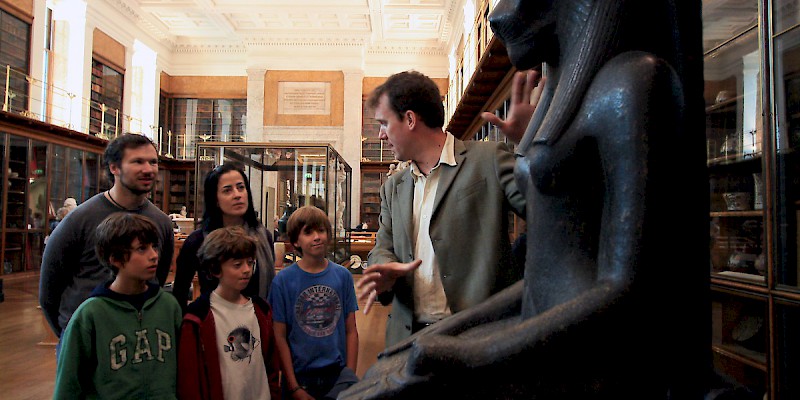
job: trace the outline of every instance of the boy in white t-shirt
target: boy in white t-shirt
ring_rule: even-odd
[[[279,358],[275,346],[270,305],[257,296],[247,297],[240,292],[248,285],[255,266],[256,242],[243,228],[237,226],[217,229],[209,234],[198,252],[199,259],[219,282],[217,288],[190,304],[183,321],[178,349],[178,397],[184,399],[280,399],[278,382]]]

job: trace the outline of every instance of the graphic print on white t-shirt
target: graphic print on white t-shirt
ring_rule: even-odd
[[[302,330],[311,337],[325,337],[331,335],[335,330],[342,312],[342,302],[337,292],[331,287],[324,285],[313,285],[302,291],[298,297],[294,307],[295,319]]]
[[[224,352],[226,353],[231,352],[230,357],[235,361],[240,361],[247,359],[248,363],[251,361],[253,352],[259,344],[258,339],[253,336],[247,327],[241,326],[230,332],[227,336],[227,344],[223,346]]]

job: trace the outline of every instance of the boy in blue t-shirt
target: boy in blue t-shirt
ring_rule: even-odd
[[[332,236],[331,224],[323,211],[313,206],[305,206],[294,212],[288,220],[287,229],[290,241],[303,259],[282,270],[273,281],[268,301],[272,305],[276,344],[279,350],[283,375],[284,399],[335,399],[339,393],[358,381],[355,373],[358,354],[358,337],[355,314],[358,309],[352,276],[346,268],[327,260],[325,255]]]

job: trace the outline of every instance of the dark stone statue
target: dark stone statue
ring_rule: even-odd
[[[492,28],[506,46],[516,68],[527,69],[543,63],[546,82],[542,98],[518,148],[517,179],[527,196],[527,254],[524,280],[473,308],[458,313],[418,333],[405,342],[386,350],[360,383],[341,395],[346,399],[415,398],[614,399],[701,399],[710,373],[710,305],[708,298],[708,184],[705,163],[700,0],[502,0],[490,16]]]

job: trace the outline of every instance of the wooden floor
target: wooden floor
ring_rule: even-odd
[[[46,332],[41,312],[38,308],[38,274],[23,278],[4,278],[4,287],[5,301],[0,304],[0,372],[0,397],[7,399],[31,400],[48,399],[52,397],[55,373],[55,346],[41,346],[37,344],[44,338]]]
[[[27,400],[48,399],[52,397],[55,373],[55,355],[54,346],[38,344],[48,337],[38,304],[38,274],[20,278],[4,278],[5,301],[0,304],[0,399]],[[384,347],[385,325],[389,308],[377,304],[366,317],[361,311],[356,312],[359,335],[359,357],[357,373],[360,378],[374,362],[378,354]],[[357,282],[361,275],[353,275]],[[358,306],[363,309],[363,303]]]

